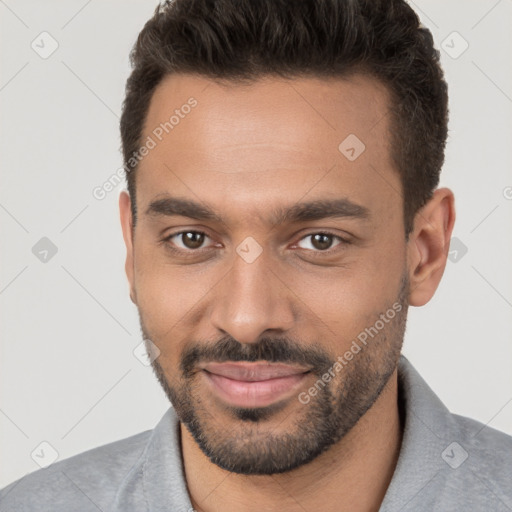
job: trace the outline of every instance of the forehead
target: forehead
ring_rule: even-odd
[[[356,75],[346,79],[301,78],[292,80],[265,77],[248,85],[221,83],[195,75],[170,75],[159,84],[151,100],[145,123],[142,141],[153,140],[153,147],[140,162],[137,172],[137,196],[146,208],[156,197],[166,194],[192,198],[234,209],[238,206],[247,212],[260,212],[271,203],[275,206],[293,204],[306,195],[313,199],[346,197],[360,204],[391,198],[399,202],[400,181],[389,157],[389,93],[381,83],[368,77]],[[395,195],[390,197],[390,184]]]

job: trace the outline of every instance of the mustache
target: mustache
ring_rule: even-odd
[[[297,364],[311,367],[311,371],[316,374],[321,375],[335,363],[325,351],[317,347],[304,347],[285,338],[262,338],[255,343],[247,344],[242,344],[233,338],[228,336],[213,344],[203,345],[196,345],[186,350],[182,355],[180,364],[181,370],[186,378],[192,377],[197,370],[198,364],[208,362],[255,362],[260,360],[274,363]]]

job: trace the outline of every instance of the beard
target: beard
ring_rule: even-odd
[[[396,302],[402,306],[388,322],[379,321],[384,326],[326,383],[305,403],[299,400],[291,406],[288,400],[257,408],[213,405],[198,382],[200,376],[198,366],[200,362],[215,361],[263,361],[290,364],[307,365],[319,381],[330,370],[330,375],[337,360],[321,348],[321,344],[312,344],[307,348],[286,338],[262,338],[255,343],[243,344],[228,336],[213,344],[202,345],[196,344],[181,353],[179,369],[164,370],[158,357],[151,363],[156,376],[182,424],[186,427],[204,454],[215,464],[227,471],[248,475],[270,475],[290,471],[310,462],[343,438],[372,406],[379,397],[398,365],[406,326],[409,282],[405,273],[401,281],[401,286]],[[141,329],[145,340],[150,340],[160,347],[164,346],[160,340],[155,340],[145,327],[139,310]],[[284,415],[278,423],[275,419]],[[225,421],[226,413],[230,423]],[[286,422],[286,428],[279,426]]]

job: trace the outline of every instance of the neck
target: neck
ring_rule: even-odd
[[[181,424],[182,451],[187,485],[194,508],[197,512],[253,512],[264,510],[270,512],[301,512],[321,508],[323,512],[369,512],[378,511],[390,482],[397,462],[401,440],[401,430],[398,406],[397,373],[396,370],[378,399],[345,437],[311,462],[294,470],[285,473],[272,475],[241,475],[226,471],[211,462],[203,453],[186,428]]]

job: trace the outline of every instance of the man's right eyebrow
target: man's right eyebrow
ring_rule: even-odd
[[[217,214],[207,207],[199,203],[192,200],[173,197],[166,197],[152,201],[146,210],[145,214],[152,216],[181,216],[199,220],[203,220],[216,221],[222,223],[223,221]]]

